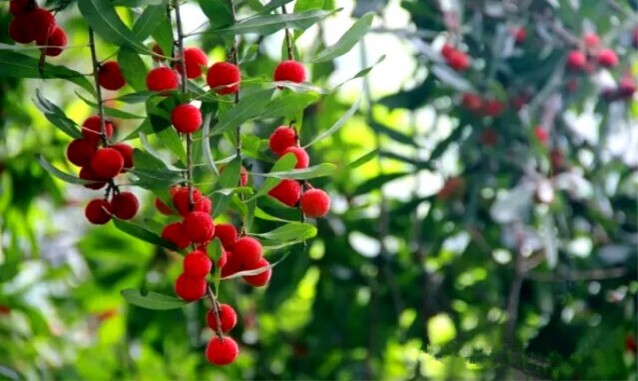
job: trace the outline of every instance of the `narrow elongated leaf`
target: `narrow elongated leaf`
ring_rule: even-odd
[[[162,50],[164,58],[170,58],[173,47],[173,30],[171,22],[168,18],[164,18],[157,26],[155,30],[151,33],[153,38]]]
[[[351,170],[361,166],[366,163],[378,156],[379,151],[375,149],[375,150],[371,151],[364,155],[358,158],[351,163],[341,169],[342,170]]]
[[[206,33],[220,34],[240,34],[253,33],[263,35],[269,35],[286,28],[302,31],[327,17],[333,13],[328,11],[320,10],[314,10],[297,13],[284,14],[262,15],[248,18],[240,21],[233,25],[221,28],[214,29]]]
[[[125,103],[132,104],[143,103],[147,101],[148,99],[156,94],[155,92],[147,91],[143,91],[139,92],[133,93],[123,95],[114,99]]]
[[[367,13],[351,26],[341,37],[337,43],[326,48],[310,60],[313,62],[323,62],[332,60],[345,54],[351,50],[365,35],[368,31],[372,24],[374,17],[373,13]]]
[[[212,118],[212,114],[207,114],[204,120],[202,131],[202,151],[206,165],[217,175],[219,175],[219,172],[213,158],[210,143],[210,139],[206,137],[210,135],[210,125]]]
[[[129,85],[137,91],[144,91],[147,89],[145,79],[148,73],[148,69],[139,55],[135,52],[128,48],[124,47],[119,50],[118,55],[118,61],[123,75]]]
[[[105,106],[103,106],[105,115],[108,116],[121,119],[126,119],[130,120],[137,119],[143,119],[146,117],[134,114],[129,112],[114,108]],[[97,103],[88,99],[80,93],[75,92],[76,96],[81,99],[85,103],[93,108],[97,108]]]
[[[187,304],[187,302],[178,298],[168,296],[150,291],[144,294],[138,289],[126,289],[121,291],[121,296],[129,303],[144,308],[154,310],[168,310],[181,308]]]
[[[177,132],[174,128],[166,128],[157,133],[157,137],[160,139],[161,143],[172,151],[180,161],[184,164],[186,163],[186,152],[181,140]]]
[[[242,98],[238,104],[234,106],[231,110],[221,116],[218,122],[211,131],[209,136],[219,135],[228,129],[233,128],[249,120],[258,116],[263,112],[271,97],[274,91],[273,89],[268,89],[270,90],[259,91]]]
[[[230,25],[234,23],[233,16],[231,10],[228,5],[228,2],[224,0],[198,0],[198,4],[204,13],[210,21],[211,27],[221,27]]]
[[[276,161],[270,172],[281,172],[288,171],[294,168],[296,164],[297,160],[295,156],[291,153],[287,153]],[[250,201],[266,194],[273,188],[278,185],[281,180],[277,178],[271,177],[267,177],[264,181],[259,189],[255,195],[246,201]]]
[[[266,118],[291,117],[303,110],[311,104],[316,102],[319,98],[319,95],[314,93],[290,93],[273,99],[265,108],[259,118]]]
[[[236,158],[228,164],[221,172],[217,187],[218,189],[235,188],[239,185],[241,173],[240,171],[241,167],[241,162],[238,157]],[[228,195],[221,193],[214,193],[212,197],[213,207],[213,217],[218,216],[226,210],[231,200],[232,194]]]
[[[318,9],[323,9],[325,1],[326,0],[297,0],[295,4],[294,11],[295,13],[309,10]]]
[[[310,179],[320,177],[329,176],[335,173],[337,167],[333,164],[329,163],[323,163],[318,165],[307,168],[301,169],[296,169],[288,171],[277,172],[273,172],[262,174],[254,174],[259,176],[272,177],[282,179],[296,179],[300,180],[305,179]]]
[[[164,247],[171,250],[177,251],[179,249],[171,243],[164,240],[160,236],[145,228],[136,224],[122,220],[118,219],[113,219],[114,225],[120,230],[128,234],[145,242]]]
[[[59,107],[45,98],[42,94],[39,89],[36,89],[36,99],[34,99],[34,103],[36,106],[53,125],[66,134],[74,139],[81,138],[82,134],[80,128],[70,119],[66,115]]]
[[[287,4],[293,1],[294,0],[271,0],[271,1],[264,5],[263,9],[260,10],[259,13],[267,13],[277,9],[282,6]]]
[[[358,110],[361,100],[361,96],[357,100],[343,116],[332,126],[327,130],[319,134],[312,140],[303,147],[306,148],[317,142],[322,140],[338,131],[354,114]]]
[[[141,54],[151,54],[150,50],[142,43],[140,38],[133,33],[121,20],[110,2],[106,0],[83,0],[78,2],[78,7],[84,18],[100,37],[107,41],[112,43],[117,46],[127,46]]]
[[[241,271],[228,276],[221,279],[227,280],[244,276],[253,276],[258,275],[271,269],[276,266],[284,260],[290,255],[291,251],[287,251],[279,260],[266,266],[261,267],[257,269]]]
[[[293,241],[303,241],[314,237],[317,233],[317,229],[312,225],[305,223],[297,222],[293,222],[277,228],[275,230],[265,233],[255,233],[251,234],[275,243],[281,243]]]
[[[351,196],[356,196],[368,193],[376,189],[378,189],[387,182],[409,175],[411,173],[405,172],[401,172],[397,173],[383,174],[370,179],[364,182],[357,187]]]
[[[94,183],[92,181],[84,180],[72,175],[66,173],[61,171],[56,168],[51,164],[41,155],[36,155],[36,158],[42,167],[44,169],[50,174],[59,179],[65,182],[73,184],[79,184],[81,185]]]
[[[157,5],[151,5],[146,8],[134,24],[132,31],[135,36],[141,41],[145,40],[146,38],[150,36],[166,17],[166,7],[162,4]]]
[[[11,51],[2,50],[0,53],[0,67],[2,68],[0,76],[22,78],[41,78],[45,79],[56,78],[65,79],[83,88],[93,94],[95,93],[94,85],[82,74],[78,72],[67,68],[63,66],[58,66],[46,63],[40,68],[38,59],[34,57]]]
[[[361,70],[357,74],[336,86],[335,89],[336,89],[351,81],[352,80],[362,77],[368,74],[374,67],[386,59],[386,55],[381,55],[377,60],[377,61],[370,66]]]
[[[449,67],[441,65],[434,65],[431,69],[433,74],[443,82],[458,91],[463,92],[474,92],[476,91],[471,83],[451,69]]]

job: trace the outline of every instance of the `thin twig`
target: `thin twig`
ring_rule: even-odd
[[[101,138],[104,146],[109,146],[108,137],[106,131],[106,123],[103,102],[101,87],[99,83],[99,73],[100,63],[98,60],[96,51],[94,31],[90,26],[89,29],[89,44],[91,52],[93,72],[96,88],[96,96],[98,111],[98,115],[100,119],[100,128]]]
[[[290,60],[294,60],[294,52],[293,48],[292,37],[290,32],[288,28],[284,28],[285,34],[285,38],[287,49],[288,59]],[[282,13],[285,15],[288,13],[285,4],[281,6]]]
[[[210,286],[207,286],[207,296],[211,303],[212,307],[211,307],[215,318],[216,324],[216,328],[215,332],[217,336],[220,340],[223,338],[223,334],[221,324],[221,320],[218,301]]]

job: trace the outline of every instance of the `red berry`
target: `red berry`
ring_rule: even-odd
[[[330,208],[330,198],[327,193],[322,190],[318,189],[312,189],[303,193],[301,197],[300,202],[301,209],[306,216],[315,217],[321,217],[325,216],[328,212]]]
[[[45,9],[41,8],[37,8],[24,15],[24,17],[27,17],[32,29],[32,35],[34,40],[38,41],[42,41],[46,40],[48,36],[52,33],[56,25],[54,16],[51,12]]]
[[[206,55],[201,49],[194,47],[184,49],[184,53],[186,68],[186,74],[187,78],[192,79],[201,77],[202,73],[202,67],[206,67],[208,63]],[[181,74],[182,72],[182,67],[181,63],[177,63],[175,69]]]
[[[255,287],[261,287],[266,285],[269,281],[272,275],[272,270],[273,269],[269,268],[264,271],[256,275],[247,276],[243,276],[244,281]],[[262,269],[271,264],[263,257],[253,266],[245,269],[246,270],[251,270]]]
[[[133,167],[133,149],[130,145],[123,143],[118,143],[111,146],[111,147],[119,152],[122,156],[124,160],[124,166],[122,172],[125,172]]]
[[[189,194],[188,187],[182,187],[173,192],[172,196],[173,204],[176,209],[181,216],[185,216],[191,211],[190,206]],[[194,209],[203,196],[200,191],[193,187],[192,191],[193,195]]]
[[[548,143],[549,139],[549,134],[548,130],[541,126],[535,127],[534,134],[539,141],[545,145]]]
[[[93,183],[83,185],[87,188],[96,190],[100,189],[106,185],[105,179],[97,175],[93,170],[90,164],[82,167],[79,173],[79,178],[84,180],[93,181]]]
[[[183,273],[188,276],[192,277],[203,278],[207,276],[210,272],[212,267],[212,262],[208,256],[202,251],[196,250],[186,255],[183,262]]]
[[[202,125],[202,115],[200,109],[190,104],[183,104],[174,108],[171,115],[171,121],[177,131],[181,133],[192,133],[198,130]]]
[[[124,192],[114,195],[111,201],[112,209],[112,213],[118,218],[124,220],[129,220],[135,216],[139,209],[139,202],[137,198],[133,193],[129,192]]]
[[[156,198],[155,201],[155,206],[159,212],[165,215],[172,215],[174,214],[172,209],[162,202],[162,200],[158,198]]]
[[[67,44],[67,36],[64,30],[60,27],[56,26],[52,31],[50,35],[44,40],[36,40],[36,44],[40,46],[48,46],[44,50],[45,54],[52,57],[59,56],[62,52],[64,48]]]
[[[448,65],[457,71],[464,71],[468,69],[470,65],[470,61],[468,56],[464,53],[460,51],[452,51],[447,59]]]
[[[178,247],[178,248],[183,249],[189,246],[191,242],[190,241],[186,234],[182,223],[176,222],[165,226],[162,232],[161,237],[167,241],[172,243]]]
[[[91,167],[97,176],[107,179],[113,178],[119,174],[123,168],[124,164],[124,159],[117,149],[105,148],[98,149],[91,159]]]
[[[66,153],[67,157],[71,163],[77,166],[81,167],[89,164],[93,155],[94,155],[97,149],[95,145],[85,139],[75,139],[68,145]]]
[[[226,251],[222,247],[222,251],[220,257],[217,262],[217,266],[220,268],[223,268],[226,264],[228,259],[228,255]]]
[[[247,186],[249,178],[249,175],[247,170],[243,165],[240,170],[240,186],[244,187]]]
[[[519,44],[523,43],[526,40],[527,36],[527,32],[525,28],[521,27],[520,27],[516,29],[514,33],[514,38],[516,43]]]
[[[610,49],[602,49],[599,53],[597,58],[598,62],[601,66],[609,68],[612,67],[616,66],[618,63],[618,57],[614,51]]]
[[[223,223],[221,224],[216,224],[215,229],[214,238],[219,238],[223,247],[228,250],[231,249],[237,240],[238,233],[236,229],[232,224],[227,224]]]
[[[156,54],[157,55],[153,55],[153,61],[158,62],[163,62],[167,59],[164,58],[164,53],[161,47],[157,44],[153,44],[152,49],[151,47],[152,52]]]
[[[209,362],[212,364],[221,366],[228,365],[234,362],[238,356],[239,352],[238,346],[234,339],[226,336],[222,337],[221,339],[215,336],[209,342],[206,349],[206,356]]]
[[[306,79],[306,71],[304,66],[299,62],[292,60],[287,60],[280,63],[276,68],[274,72],[274,81],[290,81],[296,83],[303,83]]]
[[[262,256],[263,254],[263,249],[261,243],[257,239],[250,237],[245,236],[237,240],[233,246],[233,255],[243,268],[247,268],[254,267]]]
[[[293,208],[297,203],[301,195],[301,187],[297,181],[286,179],[284,179],[276,186],[268,192],[269,195],[283,203]]]
[[[232,275],[242,270],[242,266],[237,255],[236,255],[231,251],[226,251],[226,263],[222,266],[221,276],[224,278]]]
[[[628,75],[622,77],[620,81],[618,90],[619,94],[620,97],[625,98],[631,98],[636,90],[636,85],[632,78]]]
[[[309,157],[307,153],[304,148],[294,146],[293,147],[289,147],[283,151],[283,154],[291,153],[295,155],[297,162],[295,166],[296,169],[301,169],[308,168],[309,164]]]
[[[156,91],[164,93],[174,90],[178,88],[180,82],[178,73],[174,70],[167,67],[158,67],[151,70],[148,74],[146,78],[146,82],[148,90],[152,91]]]
[[[175,285],[175,291],[178,296],[182,299],[189,301],[194,301],[199,299],[203,297],[206,293],[207,287],[207,283],[205,278],[199,277],[190,277],[185,274],[181,274],[176,280]]]
[[[9,4],[9,9],[10,13],[14,16],[19,16],[28,13],[32,10],[37,7],[37,3],[35,1],[27,0],[11,0]]]
[[[627,350],[633,353],[636,353],[637,351],[637,342],[635,336],[631,335],[628,335],[626,338],[625,342],[625,346]]]
[[[95,115],[86,119],[82,126],[82,133],[85,139],[91,142],[96,144],[99,142],[101,135],[101,120],[99,116]],[[105,120],[105,130],[107,138],[111,138],[114,130],[114,126],[111,121]]]
[[[581,71],[585,69],[587,62],[586,56],[583,52],[576,50],[569,52],[566,63],[567,68],[573,71]]]
[[[237,313],[230,305],[226,304],[220,304],[218,309],[221,331],[225,333],[229,331],[235,327],[237,322]],[[217,320],[214,313],[213,309],[210,309],[207,314],[206,317],[208,325],[213,331],[217,331]]]
[[[126,82],[125,78],[123,76],[118,62],[114,61],[108,61],[100,65],[98,76],[98,81],[101,87],[106,88],[104,89],[115,91],[120,89],[125,86]]]
[[[239,83],[241,80],[241,73],[238,67],[231,63],[227,62],[219,62],[212,65],[208,71],[206,81],[210,88],[218,94],[224,95],[236,93],[239,89]]]
[[[584,43],[587,48],[592,49],[597,48],[600,44],[600,39],[598,35],[594,33],[590,32],[591,33],[586,33],[583,37],[583,39]]]
[[[31,28],[31,21],[27,15],[21,15],[16,17],[10,22],[8,34],[11,39],[18,43],[26,44],[34,41],[35,37],[32,29]]]
[[[462,96],[461,101],[464,107],[471,111],[476,112],[480,111],[481,110],[483,106],[483,102],[480,96],[476,94],[470,93],[463,93]]]
[[[443,45],[441,50],[441,54],[444,58],[449,59],[450,55],[457,50],[451,45],[446,43],[446,44]]]
[[[95,199],[90,201],[87,205],[85,209],[85,216],[90,223],[101,225],[108,223],[111,219],[111,205],[108,201],[101,199]]]
[[[193,211],[186,215],[183,222],[184,230],[188,238],[195,243],[204,243],[209,241],[213,236],[215,227],[210,215],[206,213],[197,211]]]
[[[464,178],[458,177],[453,177],[448,179],[440,190],[438,191],[437,196],[440,200],[446,201],[453,198],[458,198],[462,196],[465,191],[466,186]]]
[[[194,203],[193,207],[193,211],[195,211],[202,212],[206,214],[210,214],[212,209],[212,202],[208,197],[202,196],[198,201]]]
[[[498,100],[493,99],[491,100],[486,100],[483,104],[483,113],[487,116],[493,117],[497,117],[501,115],[504,109],[504,103]]]
[[[296,145],[297,139],[297,135],[295,129],[288,126],[281,126],[276,129],[272,133],[269,138],[269,146],[272,152],[279,156],[283,155],[283,151],[287,148]]]

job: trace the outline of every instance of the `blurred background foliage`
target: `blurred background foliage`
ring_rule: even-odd
[[[0,72],[0,379],[434,379],[515,378],[637,379],[635,354],[637,274],[638,104],[635,99],[611,101],[600,95],[626,75],[637,75],[638,65],[631,38],[636,24],[635,2],[622,0],[592,1],[453,1],[314,1],[314,7],[344,10],[302,35],[298,43],[302,62],[305,49],[340,35],[355,18],[371,11],[377,14],[373,30],[357,48],[339,60],[311,66],[313,84],[329,88],[387,54],[366,79],[354,81],[321,99],[304,112],[302,137],[311,137],[333,124],[362,94],[362,109],[336,134],[311,148],[312,161],[346,165],[372,149],[379,149],[378,158],[352,171],[315,181],[334,198],[331,215],[316,222],[320,233],[304,248],[299,244],[275,270],[269,287],[259,291],[231,281],[223,287],[221,299],[237,308],[241,318],[235,335],[243,350],[236,364],[222,369],[208,365],[203,352],[210,333],[205,327],[205,306],[195,303],[177,311],[150,311],[126,304],[118,292],[123,288],[144,286],[169,295],[181,264],[179,257],[128,236],[111,225],[92,229],[83,219],[83,206],[90,194],[79,186],[63,184],[46,173],[34,158],[39,152],[68,173],[74,171],[63,159],[68,138],[52,127],[32,103],[37,88],[78,123],[93,111],[74,94],[75,88],[60,80],[18,80]],[[563,70],[573,40],[593,31],[621,57],[619,67],[579,75]],[[70,36],[69,49],[55,62],[89,73],[86,26],[72,1],[56,16]],[[261,45],[256,57],[242,68],[254,76],[269,76],[280,57],[281,34],[244,43]],[[502,101],[506,109],[500,117],[480,116],[463,106],[461,94],[471,92]],[[471,56],[471,69],[459,74],[446,66],[438,51],[446,40]],[[201,46],[213,57],[224,58],[224,43],[211,37],[187,43]],[[7,1],[0,3],[0,42],[9,45]],[[151,194],[135,191],[144,198],[142,218],[154,216]],[[274,126],[255,121],[253,131],[265,139]],[[129,119],[120,121],[121,138],[136,127]],[[546,145],[534,133],[538,125],[550,132]],[[100,54],[106,58],[117,49],[101,41]],[[257,220],[253,230],[270,231],[269,222]],[[513,31],[524,28],[528,36],[517,44]],[[240,12],[256,5],[250,0],[237,2]]]

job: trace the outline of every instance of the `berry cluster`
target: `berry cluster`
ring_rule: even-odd
[[[452,46],[448,44],[444,44],[441,50],[441,54],[446,61],[447,64],[452,68],[457,71],[463,71],[467,70],[470,66],[470,59],[468,55]]]
[[[299,203],[300,208],[304,214],[310,217],[323,217],[328,213],[330,206],[330,198],[323,190],[317,189],[311,189],[305,190],[302,195],[302,184],[296,181],[288,179],[283,179],[279,184],[269,191],[269,195],[286,205],[293,207]],[[300,169],[307,168],[309,164],[309,157],[305,149],[299,146],[299,141],[296,130],[293,126],[279,126],[271,135],[269,139],[269,146],[274,155],[281,156],[291,152],[296,158],[297,162],[295,168]],[[304,182],[303,187],[310,187],[308,183]]]
[[[239,349],[235,340],[228,336],[224,336],[223,333],[227,333],[234,328],[237,322],[237,315],[234,309],[229,304],[220,304],[216,303],[216,309],[209,310],[206,316],[207,324],[216,334],[209,342],[206,349],[206,357],[211,364],[223,366],[230,364],[235,361],[239,353]]]
[[[468,110],[483,116],[498,117],[505,111],[505,104],[498,99],[490,98],[483,98],[479,95],[474,93],[463,93],[461,97],[461,103]]]
[[[66,155],[71,164],[81,167],[79,178],[92,182],[85,184],[86,188],[97,190],[108,185],[105,199],[95,199],[88,204],[85,211],[86,218],[93,224],[104,224],[108,222],[112,215],[125,220],[133,218],[137,212],[139,206],[137,198],[130,192],[120,192],[118,187],[113,182],[113,178],[120,174],[125,172],[133,167],[132,155],[133,151],[132,147],[124,143],[109,145],[108,140],[113,135],[114,125],[110,120],[103,120],[95,114],[84,121],[82,128],[83,138],[71,141],[67,148]],[[108,202],[108,195],[113,190],[113,199]],[[104,123],[105,136],[102,133],[102,123]]]
[[[54,15],[48,10],[39,7],[35,0],[10,0],[10,13],[14,16],[10,23],[8,32],[11,39],[18,43],[27,44],[35,41],[38,46],[42,46],[42,52],[48,56],[59,56],[67,44],[67,36],[65,32],[61,27],[57,26]]]

